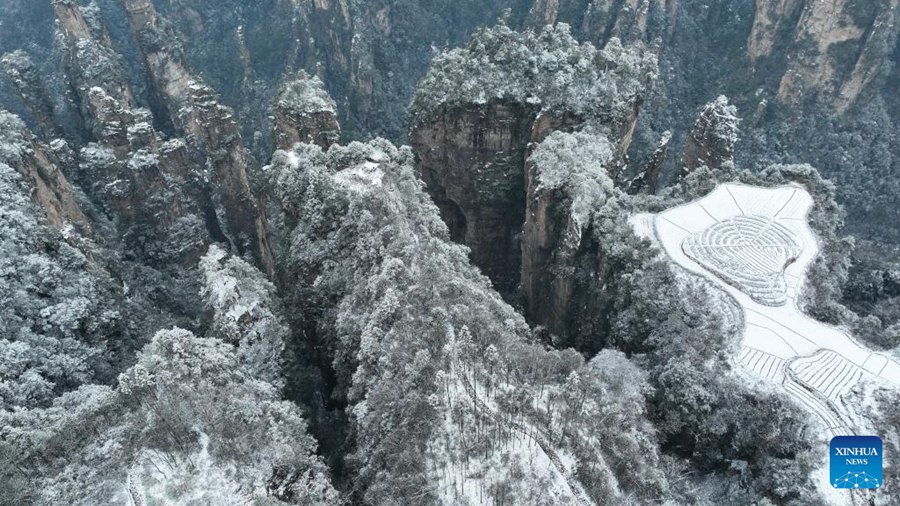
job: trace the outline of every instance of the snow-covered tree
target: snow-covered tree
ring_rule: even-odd
[[[0,112],[0,122],[7,128],[0,128],[0,249],[3,253],[0,257],[0,410],[45,405],[59,394],[95,379],[109,380],[112,373],[106,348],[107,341],[123,334],[117,291],[113,281],[106,272],[77,248],[81,239],[74,229],[66,228],[59,232],[49,227],[46,213],[31,196],[35,194],[34,182],[26,180],[11,164],[19,164],[31,149],[20,134],[24,131],[20,120]]]
[[[652,472],[659,460],[650,457],[645,477],[658,483],[640,487],[623,481],[621,492],[615,474],[601,473],[587,461],[576,469],[562,464],[558,454],[586,450],[594,419],[573,408],[564,423],[560,415],[569,399],[564,393],[568,376],[583,366],[583,359],[574,351],[550,351],[536,344],[523,318],[499,297],[486,278],[470,265],[465,248],[450,242],[447,229],[415,176],[410,152],[379,141],[332,148],[325,154],[318,147],[298,146],[289,152],[278,152],[266,171],[285,216],[280,235],[289,238],[281,274],[288,281],[286,298],[317,318],[316,336],[338,379],[335,395],[347,401],[353,449],[347,460],[360,495],[369,504],[454,503],[491,497],[497,502],[540,504],[571,500],[573,495],[590,494],[598,501],[617,501],[632,491],[650,499],[666,488],[664,475]],[[644,413],[633,412],[633,431],[640,434],[636,452],[651,451],[656,437]],[[551,469],[531,469],[528,462],[541,458]],[[590,174],[573,185],[593,189]],[[630,402],[640,403],[644,393],[640,388]],[[606,408],[625,411],[627,405]]]
[[[134,504],[138,496],[150,504],[159,503],[227,505],[248,502],[269,497],[293,504],[329,505],[338,503],[338,495],[330,485],[326,468],[315,454],[316,445],[297,406],[281,400],[277,388],[246,373],[234,346],[214,338],[201,338],[178,328],[159,332],[140,353],[136,364],[121,375],[117,388],[87,386],[59,397],[50,408],[7,413],[1,420],[3,440],[19,450],[17,465],[34,484],[29,494],[35,504]]]
[[[537,108],[552,111],[569,111],[586,120],[596,119],[598,124],[614,125],[630,115],[641,100],[647,85],[655,79],[657,66],[655,54],[639,46],[624,47],[618,39],[612,39],[601,50],[588,43],[579,43],[570,33],[569,26],[562,24],[545,26],[540,32],[517,32],[504,24],[478,30],[464,47],[445,52],[435,58],[429,71],[418,87],[411,108],[412,126],[434,115],[441,107],[471,104],[484,104],[492,100],[509,101],[533,105]]]
[[[720,95],[717,99],[705,105],[702,109],[686,141],[682,161],[682,167],[678,174],[683,177],[701,166],[706,166],[715,170],[721,169],[726,163],[733,163],[735,148],[738,138],[738,130],[739,120],[736,107],[729,104],[727,97]]]
[[[237,345],[241,363],[251,376],[279,386],[282,381],[282,354],[290,331],[283,319],[281,302],[274,287],[259,270],[239,257],[229,255],[220,247],[213,245],[201,260],[199,265],[204,281],[202,295],[213,313],[211,334],[224,341]]]

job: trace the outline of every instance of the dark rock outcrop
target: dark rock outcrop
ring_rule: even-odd
[[[596,237],[598,225],[594,223],[597,212],[614,208],[616,188],[608,170],[614,164],[616,147],[605,136],[582,132],[572,134],[556,132],[535,148],[527,163],[527,208],[522,240],[521,290],[528,319],[543,326],[566,345],[573,345],[581,349],[595,349],[600,346],[588,340],[602,337],[604,329],[596,324],[605,312],[603,293],[611,274],[604,249]]]
[[[8,78],[45,137],[50,139],[60,137],[61,131],[54,117],[53,105],[39,71],[28,54],[21,50],[16,50],[3,56],[0,62]]]
[[[857,2],[846,0],[759,0],[738,5],[725,3],[716,5],[693,1],[639,0],[599,0],[595,1],[533,0],[525,25],[533,27],[560,22],[571,23],[580,38],[602,44],[614,37],[626,42],[642,41],[657,44],[664,59],[692,65],[697,56],[690,51],[705,52],[695,43],[708,43],[732,73],[730,77],[747,89],[748,95],[764,91],[779,103],[796,106],[808,98],[839,112],[844,112],[868,90],[884,87],[890,52],[900,34],[900,0]]]
[[[878,2],[852,2],[848,0],[828,0],[817,2],[786,0],[775,2],[757,0],[753,27],[747,39],[747,57],[754,64],[776,56],[784,58],[786,64],[778,82],[777,97],[780,102],[795,105],[805,99],[815,97],[841,113],[850,107],[871,84],[883,78],[885,50],[895,44],[900,33],[900,0],[889,0]]]
[[[526,104],[493,101],[483,106],[448,108],[431,122],[422,125],[413,131],[410,141],[417,155],[417,168],[450,231],[452,240],[469,245],[473,262],[482,269],[501,291],[514,290],[519,280],[519,251],[518,238],[524,218],[525,193],[523,168],[537,113],[535,108]]]
[[[23,176],[33,187],[32,197],[45,212],[48,225],[56,230],[60,230],[70,225],[77,227],[82,232],[88,232],[90,228],[90,221],[83,210],[72,186],[59,168],[53,150],[37,141],[22,121],[16,116],[4,111],[0,111],[0,145],[4,146],[0,154],[0,161],[11,166]]]
[[[128,110],[99,88],[94,88],[95,103],[103,104],[93,122],[104,127],[105,137],[81,149],[79,171],[91,193],[107,213],[114,218],[127,251],[136,258],[160,266],[171,265],[194,266],[216,234],[210,228],[203,206],[208,192],[197,164],[187,155],[185,143],[179,139],[163,141],[153,127],[149,111],[142,109]]]
[[[91,26],[80,7],[70,0],[53,0],[53,7],[58,22],[58,38],[62,40],[65,47],[65,67],[79,107],[83,122],[93,134],[94,138],[101,139],[111,134],[107,130],[111,125],[103,120],[109,114],[106,96],[110,96],[128,110],[137,106],[131,89],[124,59],[113,47],[109,34],[104,26]],[[104,94],[91,93],[97,88],[104,90]]]
[[[674,18],[679,2],[663,0],[628,0],[624,1],[610,0],[602,0],[586,3],[582,10],[584,17],[580,27],[584,33],[588,33],[600,41],[606,40],[611,37],[617,37],[624,41],[634,41],[638,40],[649,41],[665,35],[667,31],[667,24],[659,22],[659,17]]]
[[[671,131],[665,131],[661,137],[656,149],[650,159],[645,165],[642,170],[629,184],[629,190],[634,193],[643,192],[653,194],[657,191],[659,184],[659,178],[666,160],[672,137]]]
[[[738,125],[739,121],[736,108],[728,103],[728,99],[722,95],[715,100],[707,104],[702,110],[691,131],[686,142],[682,158],[682,168],[679,173],[680,177],[684,177],[701,166],[706,166],[712,169],[721,169],[725,164],[734,161],[734,148],[737,141]]]
[[[99,207],[114,223],[128,256],[159,267],[175,266],[188,267],[195,265],[213,239],[217,237],[216,226],[209,223],[203,204],[209,200],[200,168],[190,156],[170,156],[174,152],[185,147],[184,142],[176,139],[165,143],[153,126],[154,118],[149,110],[137,107],[134,92],[122,73],[110,73],[108,82],[103,79],[104,73],[120,69],[121,56],[111,47],[106,29],[97,20],[91,25],[78,5],[65,1],[56,1],[54,5],[67,49],[69,67],[74,65],[68,77],[80,100],[84,122],[92,127],[94,142],[82,147],[68,164]],[[92,54],[103,54],[105,64],[94,70],[81,68]],[[61,152],[66,152],[65,146],[59,145]]]

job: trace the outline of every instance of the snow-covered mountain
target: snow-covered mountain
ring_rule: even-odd
[[[502,0],[457,2],[318,0],[6,0],[0,11],[0,279],[0,505],[392,505],[723,504],[896,504],[900,423],[900,269],[898,261],[896,102],[897,2]],[[883,487],[873,493],[835,490],[826,473],[828,438],[840,434],[881,435],[886,453]]]

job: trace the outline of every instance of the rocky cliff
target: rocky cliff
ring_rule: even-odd
[[[240,129],[231,110],[219,104],[214,91],[192,75],[177,43],[177,35],[167,21],[159,17],[150,0],[123,0],[132,32],[139,48],[154,88],[177,128],[187,136],[189,142],[206,155],[206,164],[212,189],[212,198],[222,231],[238,253],[250,255],[264,271],[271,275],[275,270],[269,242],[267,221],[263,210],[250,190],[247,173],[251,163],[250,155],[245,147]]]
[[[221,235],[211,231],[203,204],[210,198],[199,167],[186,152],[187,145],[180,139],[164,140],[154,127],[155,119],[150,111],[137,106],[135,95],[121,64],[123,60],[112,45],[105,26],[96,21],[90,26],[81,8],[72,2],[56,1],[54,6],[67,52],[71,84],[82,106],[81,113],[84,124],[91,126],[92,141],[71,154],[70,170],[106,215],[113,220],[128,254],[155,265],[194,266],[213,239]],[[59,151],[65,152],[68,148],[64,140],[55,141]],[[103,55],[102,59],[92,61],[96,55]]]
[[[50,147],[39,142],[19,118],[4,111],[0,111],[0,133],[2,144],[6,147],[0,155],[0,161],[13,167],[33,189],[31,197],[44,211],[48,225],[57,230],[61,230],[71,225],[85,232],[89,232],[91,224],[73,187],[58,166],[58,161]]]
[[[686,63],[697,56],[684,53],[681,39],[695,31],[695,42],[701,43],[700,32],[713,36],[704,38],[716,45],[720,56],[738,57],[725,65],[735,73],[731,78],[747,80],[747,74],[766,73],[753,79],[764,78],[769,93],[780,102],[795,106],[802,100],[813,99],[842,112],[852,105],[866,89],[885,77],[885,56],[897,42],[898,23],[898,0],[879,0],[871,2],[855,2],[848,0],[758,0],[754,3],[740,4],[725,2],[715,5],[692,1],[638,0],[615,1],[555,0],[534,0],[526,23],[532,26],[561,22],[571,23],[578,36],[601,44],[614,36],[626,42],[640,40],[658,45],[662,56]],[[735,37],[722,37],[733,29]]]
[[[135,98],[130,85],[125,60],[114,48],[106,27],[96,19],[89,21],[78,4],[70,0],[53,0],[52,4],[58,24],[57,35],[58,44],[64,48],[64,63],[69,83],[75,93],[73,99],[78,105],[78,111],[81,115],[81,123],[87,126],[95,138],[102,138],[112,134],[105,129],[110,125],[103,123],[102,116],[109,112],[104,110],[108,105],[102,96],[91,92],[98,88],[128,109],[136,106]]]
[[[470,246],[472,259],[501,291],[509,292],[517,287],[519,280],[520,234],[525,207],[524,164],[537,112],[536,108],[527,104],[496,100],[481,106],[449,108],[433,120],[415,129],[409,138],[417,153],[417,168],[450,231],[452,239]]]
[[[878,94],[884,88],[890,67],[882,64],[896,47],[898,0],[880,0],[871,2],[791,0],[707,3],[694,0],[493,0],[485,2],[376,2],[265,0],[248,7],[237,0],[180,0],[153,4],[181,33],[187,60],[252,126],[245,127],[244,135],[268,130],[265,108],[259,105],[270,103],[285,75],[301,69],[321,77],[332,95],[339,98],[338,118],[351,132],[368,131],[402,139],[405,107],[417,81],[426,71],[432,54],[422,48],[451,46],[461,43],[477,25],[494,22],[509,7],[514,12],[506,17],[511,25],[537,28],[562,21],[571,25],[577,38],[602,46],[614,36],[626,42],[642,41],[656,46],[662,58],[677,66],[668,83],[680,86],[682,78],[704,90],[708,81],[712,89],[725,87],[730,96],[752,96],[761,86],[769,98],[792,104],[811,97],[843,112],[868,90]],[[9,26],[0,39],[7,51],[20,47],[40,48],[38,68],[49,71],[49,41],[40,38],[53,28],[46,17],[40,21],[41,9],[29,7],[27,0],[10,0],[4,10],[12,17],[25,20],[22,26]],[[85,17],[63,16],[62,32],[79,38],[95,30],[96,19],[105,17],[116,26],[103,37],[125,47],[130,44],[122,39],[121,0],[95,0],[98,7]],[[78,4],[72,0],[54,1],[58,13]],[[714,95],[693,98],[708,102]]]
[[[655,194],[659,187],[661,174],[667,158],[669,148],[672,138],[672,132],[667,130],[661,136],[658,144],[649,161],[643,166],[641,172],[629,183],[629,190],[633,192],[645,192],[651,194]]]
[[[156,266],[172,265],[193,266],[211,242],[225,241],[238,253],[252,257],[262,269],[271,274],[273,270],[266,217],[249,187],[248,172],[254,163],[243,142],[241,130],[231,110],[220,104],[214,91],[197,79],[187,64],[175,28],[159,15],[150,1],[126,0],[122,2],[132,40],[115,42],[110,30],[94,4],[86,8],[70,0],[53,0],[52,5],[58,24],[56,40],[66,71],[66,87],[72,91],[71,101],[63,107],[73,109],[85,131],[53,141],[53,152],[63,169],[84,188],[105,218],[115,223],[115,241],[122,240],[129,255]],[[30,112],[45,133],[68,135],[50,126],[63,111],[56,110],[30,56],[20,51],[6,55],[3,66]],[[135,91],[129,60],[121,53],[131,47],[139,51],[149,79]]]
[[[738,138],[738,127],[739,121],[736,108],[728,104],[728,99],[721,95],[717,99],[703,107],[687,138],[682,157],[682,167],[678,174],[683,177],[702,166],[706,166],[714,170],[720,169],[727,163],[734,161],[735,145]]]
[[[558,343],[587,351],[601,349],[609,329],[608,315],[616,271],[610,260],[610,225],[625,215],[620,206],[626,155],[646,92],[655,74],[656,59],[639,44],[626,47],[614,38],[603,49],[575,42],[564,24],[535,33],[515,33],[504,25],[478,33],[466,47],[439,56],[420,86],[412,106],[410,139],[416,158],[417,169],[450,231],[451,238],[470,247],[471,258],[505,295],[522,302],[528,321],[546,330]]]
[[[595,223],[597,213],[615,199],[615,185],[609,174],[614,167],[616,147],[605,136],[582,132],[570,134],[556,131],[535,148],[526,165],[527,205],[522,237],[521,290],[529,319],[543,326],[563,343],[585,349],[595,348],[598,344],[588,340],[588,335],[599,340],[606,330],[595,324],[605,312],[602,288],[609,283],[610,267],[602,246],[602,226]]]
[[[205,80],[257,130],[267,133],[271,128],[266,112],[258,106],[272,102],[284,77],[300,70],[320,77],[338,104],[337,116],[344,130],[352,136],[378,135],[399,141],[406,137],[406,109],[416,84],[425,72],[434,53],[429,48],[453,47],[462,43],[478,25],[495,22],[509,6],[521,9],[527,0],[465,0],[461,2],[442,1],[425,3],[415,0],[356,2],[345,0],[261,0],[249,5],[242,0],[181,0],[170,2],[154,2],[160,13],[175,23],[185,42],[186,55],[195,69],[203,72]],[[244,129],[248,142],[254,130]],[[254,153],[267,156],[272,152],[258,152],[254,143]],[[249,71],[253,76],[252,82],[245,79]],[[224,53],[235,58],[221,58]],[[266,141],[259,146],[270,147]]]
[[[682,153],[697,110],[721,94],[727,95],[743,120],[742,135],[736,146],[739,164],[747,167],[762,167],[773,161],[784,163],[810,162],[839,185],[841,203],[846,206],[854,233],[900,240],[899,215],[888,202],[898,187],[885,183],[900,174],[900,149],[896,137],[900,107],[895,84],[900,74],[890,62],[897,60],[900,9],[896,0],[855,1],[847,0],[760,0],[753,2],[726,2],[637,0],[633,1],[533,0],[531,14],[522,22],[534,28],[549,20],[571,24],[575,37],[601,45],[614,36],[626,42],[643,41],[658,53],[662,77],[648,95],[629,155],[631,162],[630,178],[637,177],[654,156],[662,132],[672,131],[671,152]],[[660,170],[664,181],[681,168],[681,156],[669,156]],[[874,211],[873,198],[891,215]],[[847,170],[847,160],[857,160],[853,170]]]
[[[820,99],[842,113],[855,102],[870,84],[883,77],[885,51],[895,44],[900,30],[896,23],[900,17],[900,1],[888,0],[858,3],[846,0],[830,0],[818,2],[794,0],[783,0],[776,2],[758,0],[752,29],[747,41],[747,58],[754,63],[761,59],[775,56],[777,48],[788,48],[787,54],[778,55],[788,62],[778,83],[777,97],[781,102],[795,104],[802,100],[819,95]]]
[[[502,292],[511,293],[521,281],[522,253],[533,246],[520,236],[526,220],[525,208],[529,205],[526,160],[531,149],[554,131],[571,131],[589,127],[612,138],[617,158],[627,150],[646,86],[655,73],[655,59],[639,47],[625,48],[615,39],[603,49],[575,42],[565,24],[539,32],[519,34],[503,25],[478,33],[466,47],[439,56],[417,92],[412,108],[410,140],[417,158],[417,169],[449,228],[453,239],[470,246],[473,262],[481,268]],[[620,164],[610,169],[615,175]]]
[[[286,151],[298,142],[316,144],[325,149],[340,140],[340,127],[336,115],[336,104],[324,88],[322,81],[316,76],[311,77],[301,71],[298,75],[288,78],[279,90],[273,109],[274,119],[273,133],[275,147]]]
[[[7,77],[17,93],[21,98],[29,113],[41,130],[42,134],[47,138],[56,138],[61,135],[61,131],[54,117],[54,108],[48,92],[38,69],[29,55],[24,51],[20,49],[4,55],[0,61]]]

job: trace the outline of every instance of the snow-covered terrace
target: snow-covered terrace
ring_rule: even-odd
[[[814,201],[802,186],[767,188],[729,183],[720,185],[705,197],[654,215],[644,214],[633,217],[632,222],[639,233],[655,240],[672,261],[681,267],[708,280],[728,293],[743,310],[744,326],[739,362],[757,376],[780,385],[799,403],[819,416],[831,434],[855,433],[855,417],[842,403],[842,397],[862,380],[881,381],[900,388],[900,364],[885,355],[874,352],[856,340],[845,330],[816,321],[803,313],[798,303],[808,268],[819,252],[818,242],[806,219]]]

